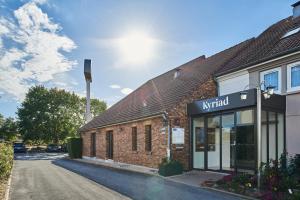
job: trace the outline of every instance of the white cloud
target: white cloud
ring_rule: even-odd
[[[115,84],[108,86],[113,89],[120,89],[122,87],[120,85]]]
[[[78,62],[70,60],[62,54],[65,52],[70,52],[77,47],[72,40],[66,36],[60,33],[61,28],[59,24],[54,23],[52,19],[37,6],[46,2],[45,0],[34,0],[25,4],[13,12],[13,18],[11,18],[0,16],[0,90],[4,91],[6,95],[17,100],[21,100],[24,98],[28,88],[35,84],[43,84],[53,80],[54,86],[62,87],[64,88],[68,87],[69,83],[56,80],[56,75],[64,73],[72,69]],[[3,41],[7,40],[9,45],[4,46]]]
[[[130,88],[123,88],[122,90],[121,88],[121,93],[125,94],[126,95],[130,94],[133,90]]]

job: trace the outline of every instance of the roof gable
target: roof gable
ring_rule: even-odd
[[[148,81],[131,93],[111,107],[103,113],[95,118],[80,129],[81,132],[89,129],[135,120],[147,117],[160,114],[176,105],[186,96],[207,80],[221,67],[237,55],[237,53],[247,46],[252,40],[246,40],[246,41],[207,58],[202,56],[171,70]],[[174,73],[179,70],[180,72],[178,77],[174,79]]]

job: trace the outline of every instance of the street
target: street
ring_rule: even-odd
[[[84,164],[80,162],[64,159],[62,154],[40,154],[26,155],[17,155],[13,169],[12,184],[10,192],[10,199],[14,200],[21,199],[32,199],[36,200],[45,199],[123,199],[127,197],[134,199],[160,199],[169,200],[180,199],[207,199],[211,200],[228,199],[236,199],[238,198],[221,193],[211,191],[182,184],[167,180],[157,176],[153,176],[98,166],[91,164]]]
[[[10,200],[46,200],[50,199],[57,200],[64,200],[68,199],[77,200],[89,200],[93,199],[108,200],[114,200],[125,199],[127,198],[94,182],[61,167],[51,164],[54,160],[62,158],[65,155],[53,153],[40,153],[36,154],[20,154],[16,156],[12,173],[12,179],[10,191]]]

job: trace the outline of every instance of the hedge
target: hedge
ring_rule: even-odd
[[[175,160],[171,160],[163,159],[162,163],[159,165],[159,169],[158,173],[163,176],[169,176],[181,174],[183,173],[183,166],[180,162]]]
[[[13,161],[14,157],[13,148],[11,144],[7,143],[0,143],[0,177],[1,181],[3,179],[9,178],[7,177],[9,176],[13,165]]]
[[[73,159],[76,158],[81,158],[82,156],[82,139],[80,138],[69,138],[67,144],[67,148],[69,155],[69,157]]]

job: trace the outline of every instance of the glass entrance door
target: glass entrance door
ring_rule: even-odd
[[[213,170],[218,170],[222,169],[220,167],[220,115],[216,115],[218,116],[208,117],[207,118],[207,164],[207,168]]]
[[[246,110],[238,111],[227,114],[223,114],[212,116],[204,116],[193,119],[193,167],[198,169],[221,170],[232,171],[236,169],[255,169],[255,137],[254,114],[254,110],[252,109]]]
[[[228,114],[222,115],[222,170],[226,170],[230,171],[234,170],[235,162],[235,146],[236,142],[235,137],[235,126],[234,113],[230,114]]]
[[[252,110],[243,110],[245,111],[240,111],[236,112],[236,159],[235,164],[236,162],[236,168],[241,169],[254,169],[255,167],[255,145],[254,132],[255,134],[254,125],[254,111]]]

